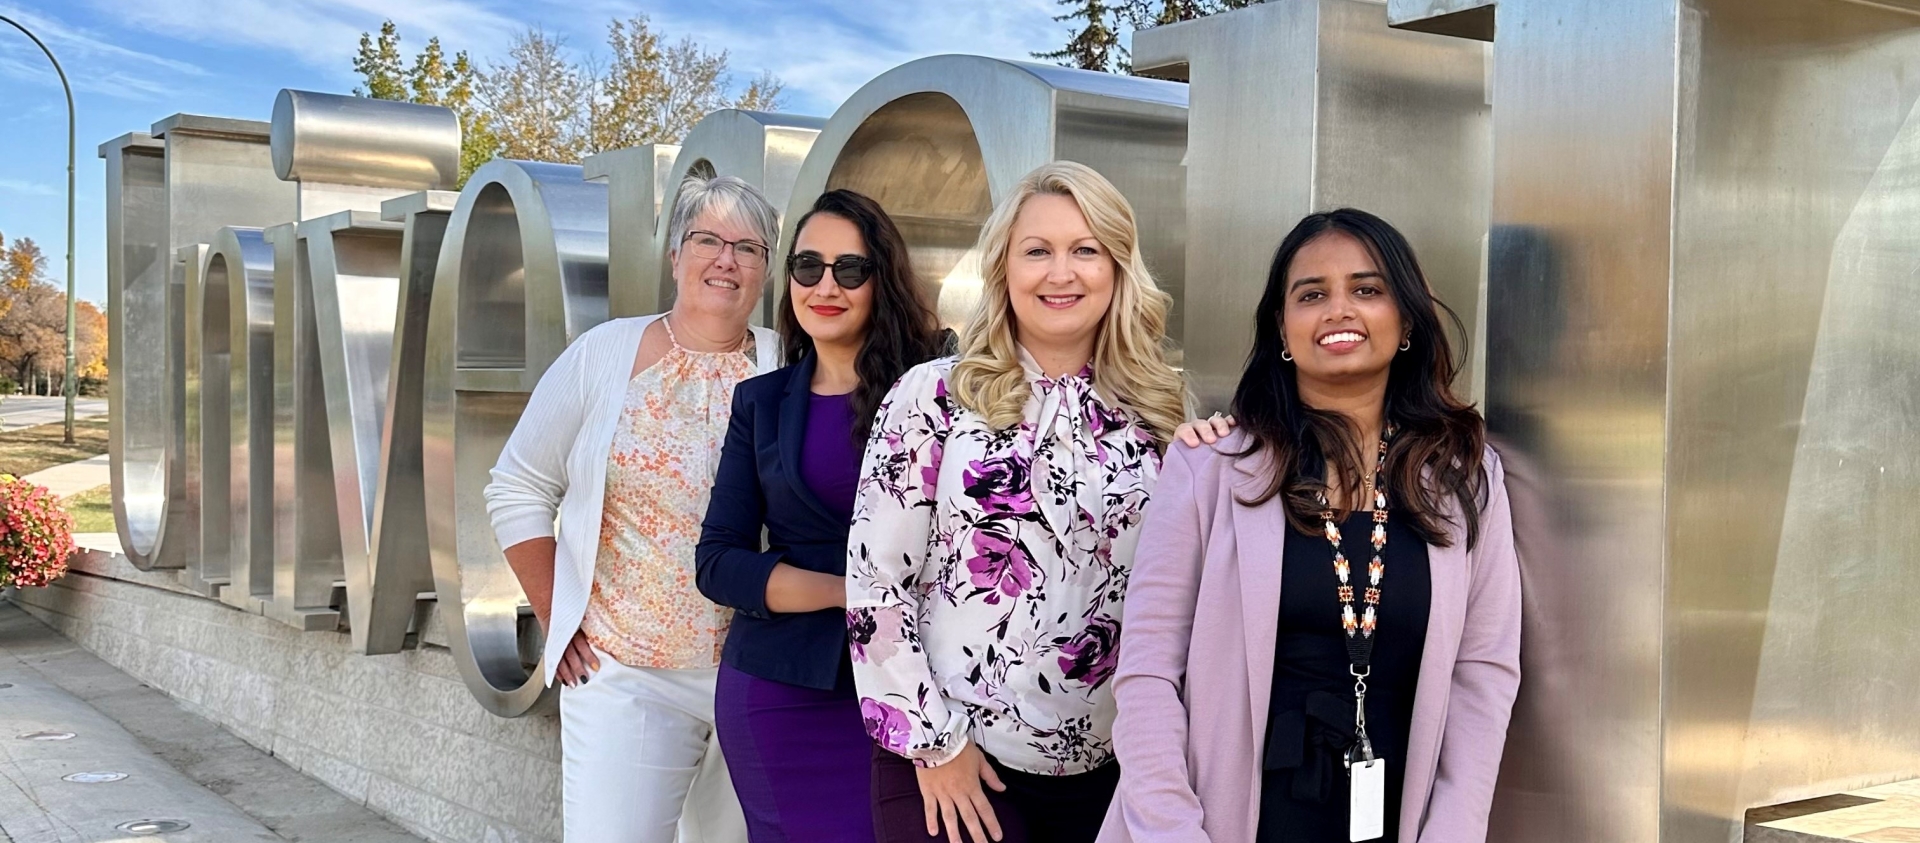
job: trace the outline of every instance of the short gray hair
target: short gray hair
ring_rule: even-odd
[[[751,228],[770,252],[777,244],[779,231],[776,211],[758,188],[737,177],[724,175],[710,176],[691,173],[681,182],[669,224],[670,249],[677,251],[696,220],[710,213]]]

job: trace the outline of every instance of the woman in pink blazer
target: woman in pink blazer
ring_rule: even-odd
[[[1240,429],[1210,447],[1174,447],[1168,454],[1146,519],[1128,591],[1115,690],[1119,708],[1114,737],[1122,778],[1100,840],[1316,843],[1381,838],[1407,843],[1482,842],[1512,705],[1519,684],[1520,580],[1501,466],[1486,443],[1482,417],[1449,391],[1457,368],[1440,316],[1454,314],[1432,296],[1410,246],[1388,223],[1362,211],[1345,209],[1307,217],[1282,241],[1257,312],[1255,345],[1232,404]]]

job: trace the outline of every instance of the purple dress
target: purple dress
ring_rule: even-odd
[[[872,744],[865,731],[849,664],[843,661],[835,688],[822,690],[757,677],[725,664],[720,667],[716,697],[716,724],[753,843],[800,841],[824,843],[872,843],[874,836],[869,790]],[[799,469],[802,481],[830,511],[850,523],[862,454],[852,441],[854,419],[849,395],[811,395]]]

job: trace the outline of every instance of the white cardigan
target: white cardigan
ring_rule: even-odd
[[[587,331],[571,344],[541,377],[491,473],[492,481],[484,490],[488,514],[499,545],[504,549],[534,538],[557,537],[551,612],[543,662],[544,682],[550,686],[565,647],[582,623],[594,575],[608,456],[644,330],[658,315],[610,320]],[[779,337],[769,329],[752,327],[759,373],[778,368]]]

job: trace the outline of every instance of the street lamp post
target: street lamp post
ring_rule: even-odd
[[[69,113],[67,171],[66,307],[64,399],[64,444],[75,444],[74,422],[77,387],[75,345],[75,327],[76,319],[74,243],[75,235],[75,165],[76,131],[75,109],[70,85],[61,66],[49,48],[21,23],[0,14],[0,20],[18,29],[38,46],[53,65],[62,84]]]

